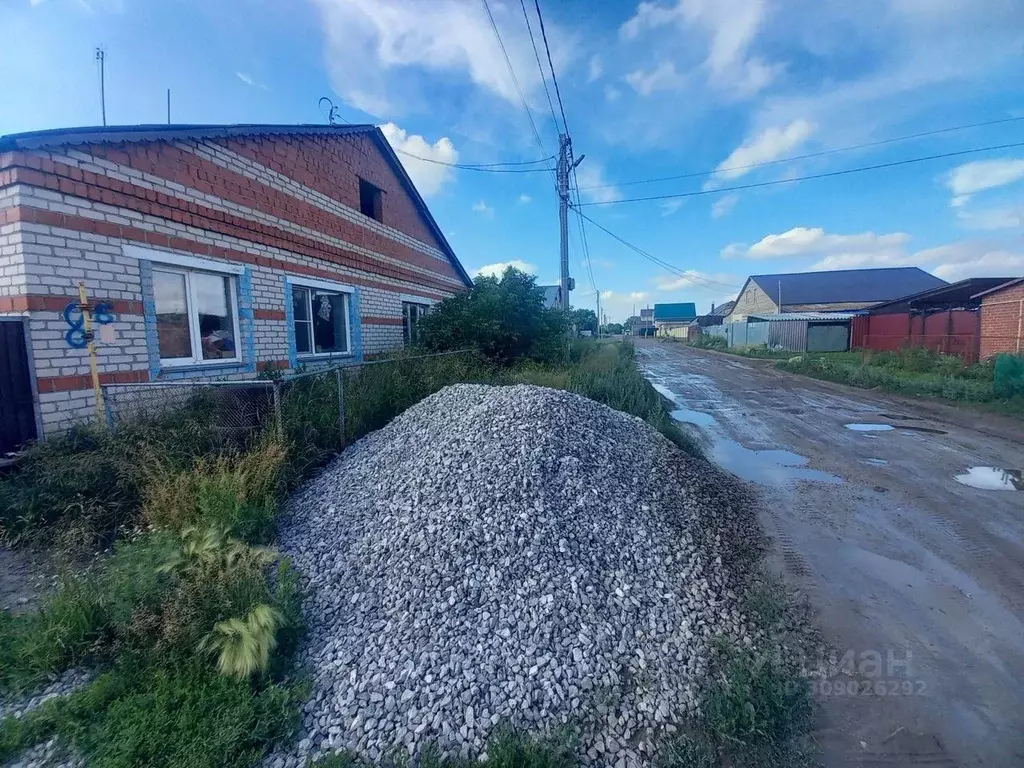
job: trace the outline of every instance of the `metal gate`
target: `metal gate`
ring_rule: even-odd
[[[0,455],[16,451],[24,444],[37,436],[32,390],[24,324],[21,317],[0,318]]]
[[[834,324],[810,324],[807,331],[807,352],[834,352],[845,351],[849,349],[850,323]]]

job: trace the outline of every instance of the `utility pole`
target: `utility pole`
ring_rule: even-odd
[[[562,308],[566,310],[570,308],[569,292],[575,287],[572,279],[569,274],[568,233],[569,182],[570,172],[582,162],[584,154],[571,163],[571,138],[566,134],[559,134],[559,155],[557,167],[557,181],[559,201],[560,231],[560,284],[562,303]]]
[[[103,126],[107,126],[105,106],[105,53],[102,48],[96,48],[96,59],[99,65],[100,87],[102,122]]]
[[[600,295],[600,291],[595,291],[596,295],[597,307],[597,336],[600,337],[601,333],[601,310]]]
[[[782,297],[781,280],[778,280],[778,310],[780,314],[783,312],[782,306]]]
[[[559,203],[560,233],[560,288],[562,308],[567,311],[570,307],[569,294],[569,279],[568,232],[568,192],[569,184],[568,157],[569,139],[567,135],[559,134],[559,156],[557,166],[557,179]]]

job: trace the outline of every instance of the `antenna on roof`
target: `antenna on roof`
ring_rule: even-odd
[[[97,47],[95,55],[99,68],[100,90],[101,103],[102,123],[105,128],[107,124],[105,106],[105,52],[102,47]]]
[[[321,112],[328,121],[330,125],[336,125],[340,122],[349,123],[349,121],[344,119],[340,114],[339,108],[334,104],[330,98],[325,96],[320,98],[318,105]]]

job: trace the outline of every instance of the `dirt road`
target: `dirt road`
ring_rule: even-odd
[[[842,387],[776,372],[770,364],[690,349],[681,345],[645,341],[639,347],[642,367],[655,386],[679,406],[676,417],[699,428],[710,458],[762,489],[764,526],[774,538],[773,561],[789,583],[807,593],[827,641],[837,649],[833,660],[809,660],[809,665],[829,668],[829,676],[814,685],[824,713],[818,734],[826,766],[1024,766],[1024,491],[975,489],[953,478],[975,467],[1023,468],[1024,424]],[[974,473],[978,481],[1014,488],[1008,477]]]

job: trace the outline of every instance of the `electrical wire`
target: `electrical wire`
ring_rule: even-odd
[[[1006,144],[963,150],[846,169],[818,174],[739,185],[679,193],[622,199],[614,201],[586,203],[582,206],[606,205],[685,198],[787,184],[803,181],[835,177],[852,174],[895,167],[923,162],[1024,146],[1024,142]]]
[[[696,275],[691,270],[682,270],[666,262],[625,240],[577,209],[577,214],[584,219],[619,242],[653,263],[678,276],[705,287],[721,287],[739,290],[741,286],[714,280]]]
[[[520,0],[521,7],[528,31],[531,43],[549,107],[553,124],[557,133],[561,133],[558,123],[550,93],[547,83],[547,79],[541,61],[526,7],[525,0]]]
[[[554,169],[547,166],[539,168],[510,168],[498,166],[522,166],[552,161],[554,156],[538,160],[517,162],[486,164],[468,164],[450,163],[420,156],[395,148],[396,153],[424,162],[457,169],[482,172],[501,173],[525,173],[548,172]]]
[[[565,129],[565,133],[568,135],[569,131],[555,71],[553,67],[552,59],[540,6],[539,0],[535,0],[535,7],[539,22],[544,45],[552,78],[552,82],[554,87],[562,118],[563,125]]]
[[[1006,118],[933,130],[871,142],[749,164],[654,178],[588,186],[581,189],[594,189],[637,185],[689,178],[709,176],[727,172],[745,170],[808,159],[857,150],[969,129],[1021,121],[1024,117]]]
[[[493,16],[488,0],[481,0],[502,53],[514,85],[526,112],[535,139],[543,155],[547,156],[548,152],[545,148],[527,101],[522,90],[496,23]],[[553,178],[555,172],[552,170]]]

